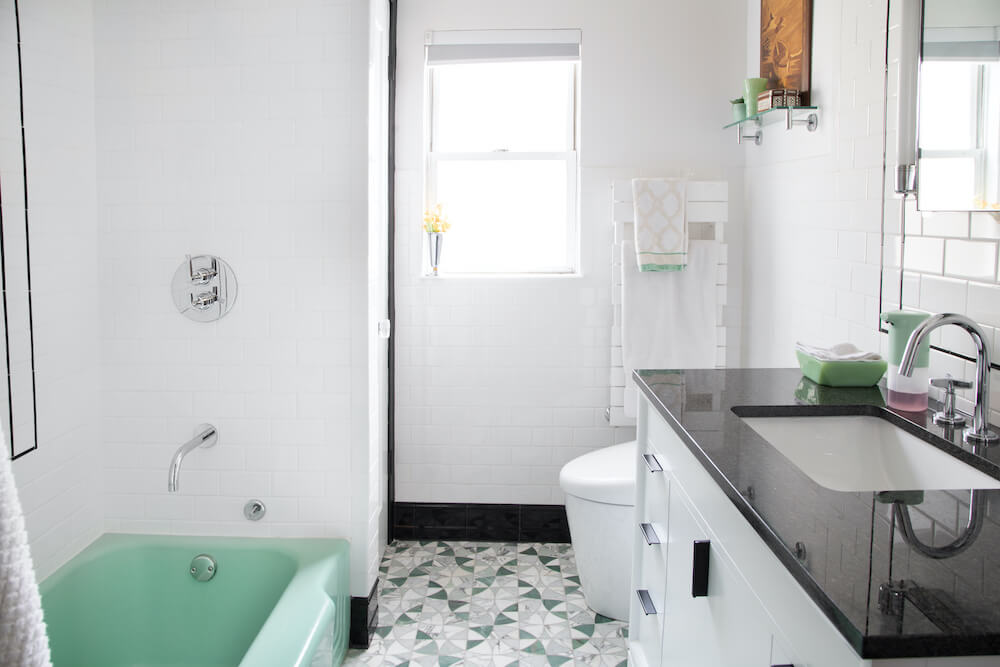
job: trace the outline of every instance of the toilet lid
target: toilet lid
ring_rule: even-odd
[[[625,443],[607,447],[588,453],[572,460],[563,467],[560,474],[560,485],[564,492],[582,499],[604,503],[624,505],[635,505],[636,445],[635,441]]]

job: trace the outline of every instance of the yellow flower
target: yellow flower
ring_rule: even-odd
[[[426,232],[446,232],[451,226],[443,212],[443,205],[439,203],[432,208],[425,211],[423,215],[423,227]]]

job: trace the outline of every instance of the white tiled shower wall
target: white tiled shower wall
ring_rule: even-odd
[[[352,537],[352,594],[367,594],[374,554],[367,553],[370,512],[357,503],[381,502],[381,493],[369,492],[367,354],[371,338],[367,308],[367,132],[369,4],[363,0],[282,2],[174,2],[97,0],[96,11],[97,126],[103,361],[103,422],[106,530],[217,534]],[[176,313],[170,297],[170,279],[186,254],[216,253],[232,265],[241,286],[235,309],[224,319],[211,325],[192,322]],[[166,493],[166,469],[172,453],[204,421],[219,427],[220,442],[211,449],[193,451],[184,462],[178,494]],[[267,502],[267,517],[257,525],[242,518],[242,505],[253,496]]]
[[[608,399],[612,310],[610,267],[612,247],[611,183],[617,179],[690,173],[699,178],[729,180],[731,192],[742,192],[742,156],[730,134],[719,131],[729,112],[726,100],[742,80],[744,2],[734,0],[714,4],[585,1],[470,3],[453,0],[400,3],[397,132],[397,369],[396,420],[397,500],[429,502],[562,503],[557,474],[563,463],[587,451],[633,437],[632,429],[612,429],[603,418]],[[423,40],[425,30],[483,28],[581,28],[583,34],[581,76],[581,275],[569,277],[427,278],[421,277],[422,242],[419,224],[424,203],[422,186]],[[729,243],[738,244],[741,211],[734,210]],[[734,322],[739,320],[738,294],[730,300]]]
[[[43,578],[96,537],[101,530],[101,483],[98,385],[100,376],[96,200],[94,110],[93,18],[89,4],[63,0],[20,3],[30,220],[38,427],[38,449],[13,463],[37,574]]]

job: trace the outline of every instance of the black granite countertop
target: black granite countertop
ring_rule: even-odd
[[[929,413],[908,413],[885,407],[882,388],[833,388],[818,385],[803,377],[798,369],[721,369],[717,370],[638,370],[634,376],[642,391],[785,566],[863,658],[886,658],[1000,654],[1000,490],[925,490],[888,497],[872,492],[839,492],[817,484],[741,420],[740,416],[868,415],[882,417],[1000,480],[1000,445],[975,450],[962,442],[961,432],[933,425]],[[923,545],[939,548],[962,545],[953,556],[933,553]],[[902,528],[906,520],[912,528],[908,536]]]

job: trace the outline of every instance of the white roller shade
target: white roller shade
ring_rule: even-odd
[[[983,62],[1000,61],[1000,27],[968,27],[966,28],[927,28],[924,31],[922,60],[941,60]]]
[[[580,57],[581,30],[565,30],[499,30],[477,31],[437,31],[426,34],[426,62],[427,66],[470,63],[526,61],[577,61]]]

